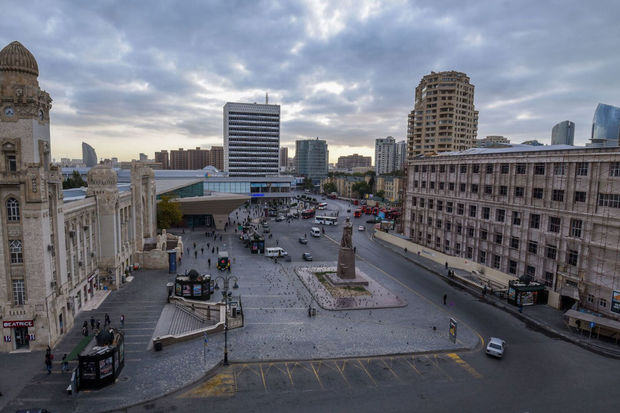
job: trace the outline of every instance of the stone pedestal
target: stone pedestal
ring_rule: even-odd
[[[352,248],[341,247],[339,251],[338,263],[337,268],[337,275],[342,279],[356,279],[355,258],[355,254]]]

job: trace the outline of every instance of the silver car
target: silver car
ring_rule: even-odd
[[[486,350],[486,354],[492,356],[499,358],[502,358],[506,345],[505,341],[495,337],[491,337],[487,345]]]

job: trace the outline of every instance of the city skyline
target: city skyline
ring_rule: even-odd
[[[15,5],[0,18],[5,30],[0,39],[5,45],[17,39],[38,57],[42,87],[54,96],[51,131],[56,143],[52,157],[79,157],[81,140],[95,147],[100,158],[132,159],[142,151],[150,155],[163,148],[222,145],[221,106],[228,101],[263,103],[267,91],[271,102],[282,107],[281,144],[292,149],[296,140],[319,137],[328,141],[332,163],[340,156],[354,153],[373,156],[373,140],[391,135],[398,140],[406,138],[407,116],[413,105],[415,86],[430,71],[456,70],[467,74],[476,88],[476,106],[480,111],[478,138],[490,135],[505,135],[515,142],[535,139],[549,144],[551,126],[567,118],[575,122],[575,144],[584,145],[588,140],[597,103],[619,106],[615,93],[620,81],[614,77],[615,57],[604,52],[612,49],[618,30],[612,19],[619,6],[611,2],[594,10],[575,2],[561,8],[530,2],[517,5],[494,4],[449,4],[425,7],[405,3],[363,3],[357,8],[345,3],[310,2],[298,4],[247,4],[241,14],[233,5],[181,5],[144,8],[142,3],[128,4],[121,16],[115,3],[79,6],[58,0],[51,9]],[[587,13],[592,19],[581,18]]]

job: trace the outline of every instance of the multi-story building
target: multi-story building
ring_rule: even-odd
[[[574,136],[575,126],[574,122],[567,120],[559,123],[553,126],[552,131],[551,141],[551,145],[567,145],[574,146]]]
[[[141,162],[145,162],[148,161],[148,156],[146,154],[142,153],[139,154],[139,159]]]
[[[157,162],[161,163],[162,167],[162,169],[170,169],[170,164],[168,151],[166,150],[161,150],[163,151],[155,152],[154,159],[155,157],[155,162]]]
[[[343,175],[330,176],[332,177],[323,178],[321,181],[321,192],[324,192],[323,187],[326,183],[334,183],[336,186],[336,191],[340,197],[348,198],[352,198],[357,195],[353,190],[353,186],[357,183],[364,181],[369,182],[371,176],[367,175],[363,177],[359,176]]]
[[[504,136],[496,135],[491,135],[481,139],[476,139],[475,144],[476,147],[504,147],[510,145],[510,140]]]
[[[355,167],[371,168],[372,160],[370,156],[364,156],[356,154],[345,156],[340,156],[337,161],[336,168],[341,169],[351,169]]]
[[[599,103],[594,114],[591,137],[591,146],[600,147],[615,147],[619,146],[620,138],[620,108],[613,106]]]
[[[224,150],[223,146],[212,146],[210,150],[209,157],[209,165],[213,166],[220,171],[223,171],[224,167]]]
[[[228,172],[230,176],[263,176],[279,173],[280,123],[280,105],[233,103],[229,102],[224,105],[224,171]]]
[[[170,150],[170,168],[174,170],[185,170],[189,169],[189,166],[187,153],[182,147],[177,150]]]
[[[279,165],[281,168],[285,168],[287,167],[288,157],[288,147],[282,147],[280,148],[279,157]]]
[[[393,172],[395,168],[396,150],[396,142],[394,138],[390,136],[383,139],[376,139],[375,144],[375,168],[377,175]]]
[[[515,276],[526,276],[546,284],[559,303],[570,306],[576,299],[583,307],[620,319],[620,302],[612,309],[612,295],[618,294],[620,283],[620,150],[616,148],[589,148],[560,145],[536,147],[516,145],[511,148],[476,148],[457,153],[424,157],[409,161],[403,233],[414,242],[451,255],[462,257]]]
[[[82,142],[82,155],[83,163],[88,167],[93,167],[97,165],[97,156],[96,152],[94,148],[88,144],[84,142]]]
[[[328,147],[326,141],[315,138],[317,139],[301,140],[296,140],[296,170],[297,174],[314,179],[324,178],[328,173],[328,155],[329,157]]]
[[[88,188],[62,191],[62,170],[50,164],[50,113],[52,100],[47,92],[40,89],[38,81],[38,65],[33,55],[20,42],[13,42],[0,51],[0,240],[0,316],[3,322],[5,339],[0,344],[0,351],[9,352],[18,349],[42,349],[49,345],[53,347],[70,328],[84,303],[92,298],[95,290],[104,286],[115,288],[123,282],[122,275],[143,250],[145,239],[157,237],[154,172],[137,161],[131,171],[131,184],[127,190],[119,191],[115,171],[108,165],[97,165],[88,172]]]
[[[402,192],[403,178],[396,176],[385,175],[381,176],[377,176],[376,181],[376,192],[383,191],[385,199],[391,202],[398,202],[401,200]]]
[[[190,149],[187,151],[188,161],[188,169],[192,170],[201,169],[210,164],[210,151],[205,149],[201,149],[199,146],[194,149]]]
[[[470,79],[466,74],[454,71],[432,72],[428,75],[424,76],[415,91],[415,105],[408,118],[408,130],[407,134],[409,159],[421,154],[430,154],[451,151],[460,151],[473,147],[477,136],[478,114],[474,106],[474,85],[470,84]]]
[[[404,140],[396,143],[395,158],[395,164],[394,171],[401,171],[405,169],[407,158],[407,142]]]

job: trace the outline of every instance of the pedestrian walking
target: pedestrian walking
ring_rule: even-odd
[[[208,265],[210,269],[211,264],[211,260],[209,257],[208,261]]]
[[[279,246],[279,241],[278,238],[276,241],[276,245]]]
[[[212,249],[212,255],[215,251],[215,249],[213,246]]]
[[[188,246],[187,248],[187,252],[189,255],[190,251],[190,249]]]
[[[90,321],[91,329],[94,329],[95,327],[95,321],[94,316],[91,315]]]
[[[201,247],[201,255],[204,255],[204,249],[205,248]]]
[[[111,321],[109,316],[106,312],[105,314],[104,319],[104,325],[106,326],[111,324]]]
[[[196,249],[196,244],[195,241],[193,244],[193,248]]]
[[[82,335],[86,337],[87,335],[88,337],[88,329],[87,325],[83,325],[82,330]]]
[[[64,374],[64,372],[69,370],[68,362],[67,358],[67,354],[65,353],[62,358],[62,365],[61,370]]]
[[[447,294],[444,294],[443,297],[443,304],[446,305],[447,301]]]
[[[195,259],[197,259],[197,251],[196,250],[194,251]]]
[[[216,247],[217,252],[219,255],[219,247],[220,246]]]
[[[99,330],[100,330],[100,322],[98,319],[96,322],[96,329]]]
[[[210,243],[207,243],[207,251],[210,247]]]
[[[125,317],[123,313],[120,317],[121,328],[124,328]]]
[[[46,355],[46,357],[45,362],[48,373],[48,375],[51,374],[52,366],[52,362],[51,355],[49,356]]]
[[[354,248],[354,255],[356,252],[356,246],[354,246],[353,250]]]

